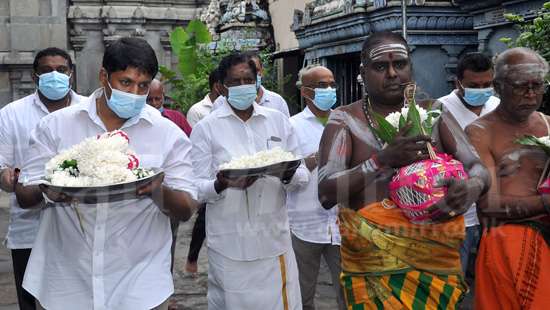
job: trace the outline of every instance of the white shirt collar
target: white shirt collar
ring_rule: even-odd
[[[259,104],[262,105],[265,103],[263,102],[268,102],[270,101],[269,98],[268,90],[262,86],[260,86],[260,88],[263,92],[263,94],[259,101]]]
[[[94,91],[88,98],[88,102],[79,106],[77,110],[80,111],[86,112],[92,121],[96,122],[98,121],[102,123],[97,113],[96,104],[96,99],[103,95],[103,88],[99,88]],[[159,112],[153,108],[146,104],[138,116],[129,119],[124,123],[123,127],[127,127],[132,125],[136,123],[142,119],[146,121],[151,124],[153,124],[151,113],[151,109],[154,111]]]
[[[202,102],[205,105],[211,107],[213,106],[213,103],[209,96],[210,94],[209,92],[204,98]]]
[[[306,106],[303,111],[303,114],[305,118],[316,118],[315,114],[310,110],[308,106]]]
[[[36,90],[34,94],[33,103],[39,107],[42,110],[48,114],[50,113],[46,105],[42,102],[38,93],[38,90]],[[71,89],[69,91],[71,98],[70,103],[69,101],[69,106],[73,104],[78,101],[76,93]]]
[[[223,104],[219,107],[218,117],[222,118],[225,117],[233,115],[236,117],[238,117],[230,106],[225,97],[222,97],[222,100]],[[253,102],[253,112],[251,117],[260,116],[267,117],[267,113],[265,112],[264,108],[255,102]]]

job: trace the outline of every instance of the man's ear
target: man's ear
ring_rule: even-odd
[[[105,68],[102,67],[99,72],[99,77],[98,75],[99,81],[102,87],[106,87],[107,89],[108,79],[108,74]]]
[[[219,95],[227,97],[228,95],[228,90],[221,82],[219,83],[218,84],[217,90]]]
[[[39,82],[39,78],[37,73],[35,73],[37,72],[33,70],[32,73],[32,79],[36,86],[37,85],[38,87]]]

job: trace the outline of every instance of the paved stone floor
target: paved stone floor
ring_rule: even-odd
[[[178,244],[176,250],[175,294],[172,296],[178,301],[178,310],[203,310],[207,309],[206,295],[207,287],[207,273],[208,265],[205,248],[202,249],[199,259],[199,272],[197,276],[193,277],[183,272],[186,257],[190,240],[191,231],[194,220],[194,216],[190,221],[181,224],[179,230]],[[18,310],[17,304],[16,295],[14,287],[10,253],[3,245],[0,245],[0,310]],[[330,274],[325,264],[323,264],[318,284],[316,299],[317,310],[332,310],[337,309],[335,296],[330,278]],[[3,240],[7,229],[8,221],[8,217],[7,198],[5,193],[0,192],[0,240]]]

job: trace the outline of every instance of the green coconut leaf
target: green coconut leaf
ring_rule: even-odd
[[[390,124],[383,116],[377,113],[373,112],[373,116],[375,120],[378,125],[378,127],[373,129],[378,137],[385,142],[388,143],[392,142],[395,138],[397,134],[397,129]]]

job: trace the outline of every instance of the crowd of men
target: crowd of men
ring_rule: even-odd
[[[208,309],[315,309],[314,300],[322,258],[328,266],[340,309],[456,309],[470,289],[464,275],[475,276],[475,304],[477,309],[540,309],[550,303],[546,288],[550,283],[550,197],[536,191],[550,160],[542,150],[515,143],[523,135],[550,136],[548,116],[538,112],[547,83],[548,64],[537,52],[524,48],[509,49],[493,59],[481,53],[464,54],[457,65],[456,89],[444,97],[418,104],[442,110],[431,135],[407,136],[407,127],[389,144],[376,135],[376,116],[400,111],[405,103],[404,88],[414,82],[409,47],[399,34],[378,31],[365,40],[361,54],[361,78],[364,84],[364,97],[356,102],[337,102],[337,86],[332,71],[318,64],[301,68],[297,83],[305,109],[291,118],[284,98],[262,86],[263,66],[257,54],[237,52],[223,58],[209,77],[210,92],[184,115],[164,107],[164,86],[156,79],[158,64],[154,51],[145,40],[124,37],[107,46],[99,72],[100,88],[86,98],[73,92],[71,56],[59,48],[47,48],[36,55],[33,68],[37,91],[0,109],[0,187],[10,193],[10,222],[5,244],[11,251],[20,309],[169,309],[174,287],[172,273],[178,224],[198,212],[185,269],[197,273],[197,258],[206,237],[208,261]],[[73,198],[44,186],[45,164],[55,155],[87,138],[112,130],[124,130],[143,167],[162,167],[164,176],[137,190],[137,198],[107,203],[74,203]],[[445,179],[438,184],[447,188],[447,196],[429,209],[433,224],[412,224],[388,197],[388,184],[398,168],[429,158],[428,142],[439,152],[448,154],[463,163],[468,179]],[[234,158],[277,147],[304,159],[299,167],[261,176],[227,177],[218,167]]]

